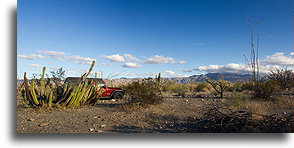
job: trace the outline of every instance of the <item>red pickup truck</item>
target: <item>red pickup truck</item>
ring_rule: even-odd
[[[97,78],[87,78],[89,84],[94,85],[94,84],[98,84],[98,86],[102,88],[102,94],[101,98],[108,99],[122,99],[125,93],[125,90],[121,88],[109,87],[108,87],[103,79]],[[64,82],[65,83],[74,84],[72,85],[77,85],[79,83],[80,79],[80,77],[67,77]]]

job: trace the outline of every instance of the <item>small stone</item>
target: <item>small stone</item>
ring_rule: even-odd
[[[201,101],[204,101],[204,99],[201,99]]]
[[[94,131],[97,133],[103,133],[105,131],[99,130]]]
[[[36,120],[32,118],[31,118],[26,121],[29,121],[34,122]]]
[[[116,100],[115,99],[111,99],[110,101],[115,102]]]
[[[103,128],[107,125],[102,125],[99,127]]]
[[[94,131],[94,128],[90,128],[89,131],[92,131],[90,132]]]
[[[45,127],[49,125],[49,123],[42,123],[37,126],[41,127]]]

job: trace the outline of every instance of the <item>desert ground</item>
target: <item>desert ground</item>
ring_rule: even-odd
[[[28,108],[18,105],[17,110],[17,133],[106,133],[187,133],[210,132],[293,132],[293,103],[293,93],[280,96],[284,101],[265,101],[261,102],[251,101],[245,103],[240,107],[226,107],[226,100],[212,97],[202,97],[197,98],[189,97],[165,97],[162,103],[145,107],[134,106],[130,107],[126,106],[124,100],[101,100],[94,106],[84,106],[71,109],[58,107],[48,109],[44,108]],[[264,124],[258,124],[259,120],[266,121],[272,120]],[[249,125],[240,125],[239,121],[245,122]],[[252,112],[257,113],[247,116],[242,116]],[[235,128],[244,128],[244,131]],[[222,114],[228,114],[223,117]],[[222,116],[218,119],[215,119],[219,116]],[[222,119],[220,123],[217,120]],[[212,118],[208,116],[215,116]],[[215,120],[214,122],[208,120]],[[242,115],[240,115],[240,110]]]

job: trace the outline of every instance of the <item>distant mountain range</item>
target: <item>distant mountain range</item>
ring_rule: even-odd
[[[227,81],[234,82],[242,81],[246,81],[250,80],[251,76],[251,75],[248,74],[244,75],[228,73],[224,74],[218,73],[209,73],[207,74],[197,75],[193,75],[188,77],[184,77],[168,78],[164,78],[164,81],[171,80],[177,83],[186,83],[197,82],[201,82],[205,81],[205,78],[210,78],[212,80],[218,80],[220,78]]]

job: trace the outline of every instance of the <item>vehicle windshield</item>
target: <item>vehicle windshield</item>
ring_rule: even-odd
[[[102,87],[106,86],[103,82],[99,81],[92,81],[94,82],[89,82],[89,84],[94,85],[98,85],[98,87]]]

